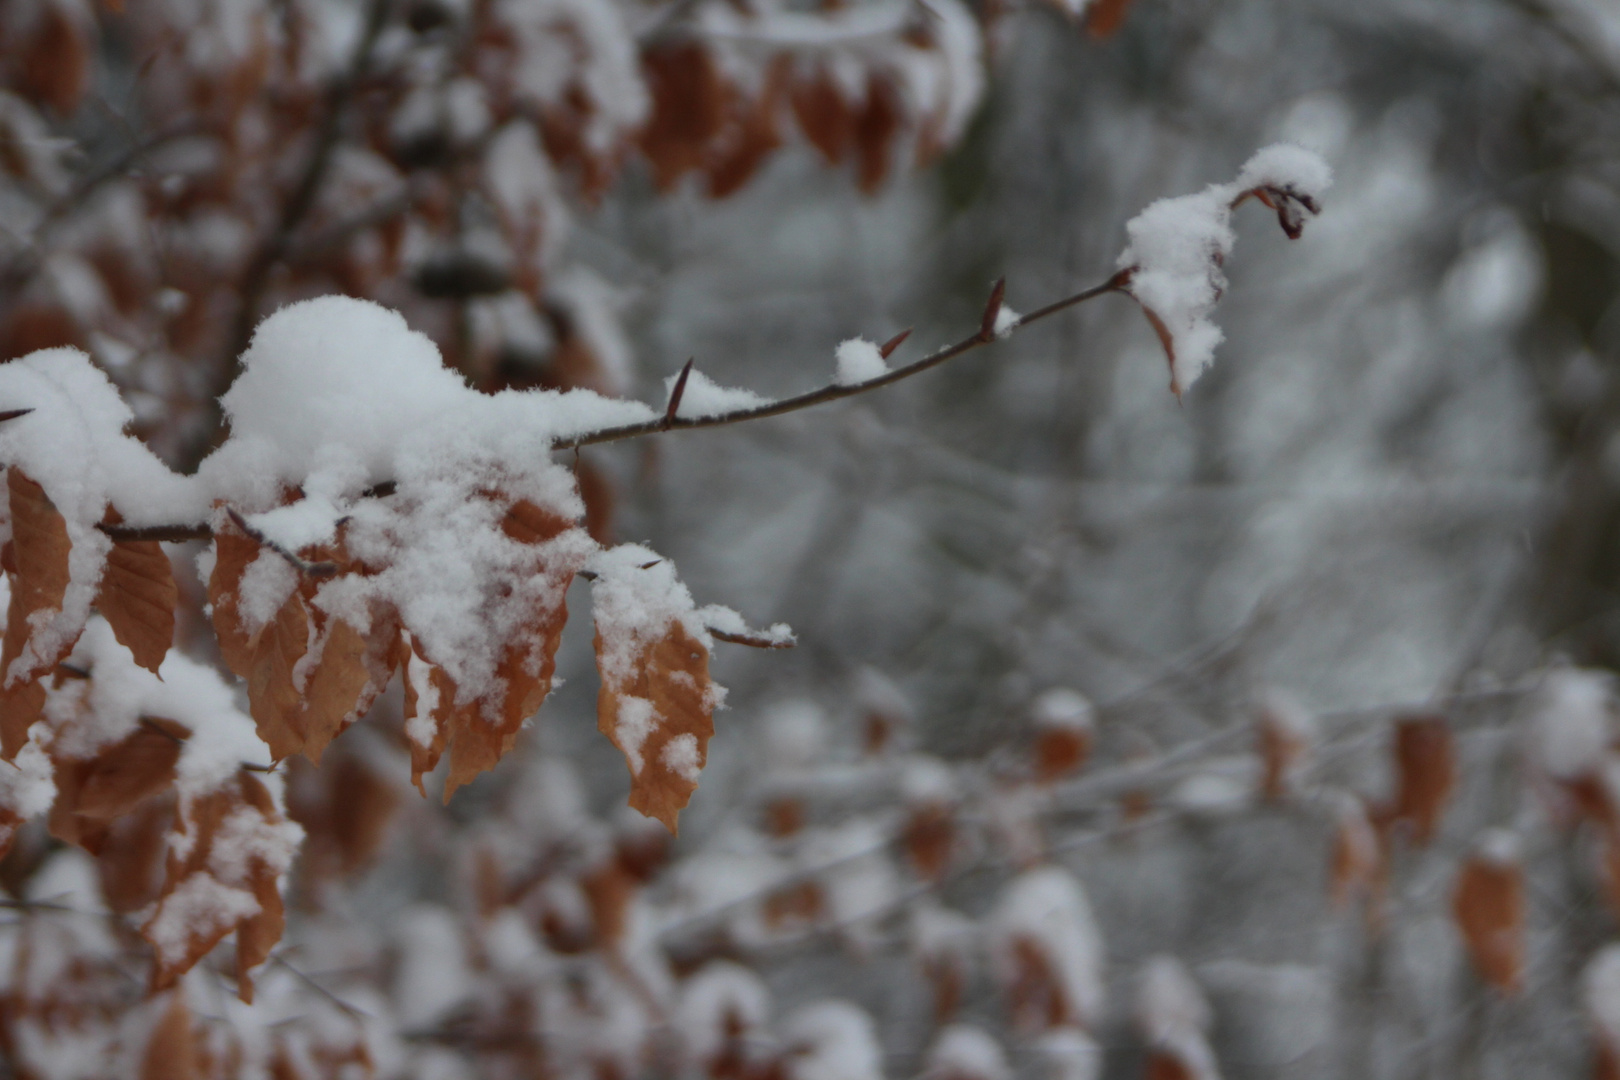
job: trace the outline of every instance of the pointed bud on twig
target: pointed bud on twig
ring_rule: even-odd
[[[34,411],[32,408],[22,408],[0,412],[0,422],[8,421],[14,419],[24,416]]]
[[[886,361],[912,333],[912,328],[907,328],[894,336],[879,347],[879,355]]]
[[[1005,277],[997,279],[992,288],[981,323],[979,338],[984,341],[992,341],[995,336],[995,325],[1002,306],[1005,290]]]
[[[671,393],[664,419],[664,423],[666,427],[673,423],[676,417],[695,359],[688,359],[678,376]]]

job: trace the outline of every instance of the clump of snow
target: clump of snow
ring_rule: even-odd
[[[1021,315],[1004,303],[998,308],[992,327],[993,334],[999,340],[1006,340],[1016,331],[1021,323]]]
[[[251,889],[227,884],[206,872],[198,871],[188,876],[165,896],[155,915],[142,930],[166,964],[178,964],[186,956],[194,936],[200,937],[229,928],[259,913],[261,906]]]
[[[763,768],[786,771],[801,769],[825,760],[830,738],[825,711],[817,703],[804,699],[790,699],[773,704],[764,717],[759,737],[761,744],[758,759]]]
[[[739,612],[721,605],[711,604],[700,609],[698,613],[706,627],[715,632],[752,638],[770,646],[783,647],[791,646],[797,639],[791,627],[785,623],[775,623],[762,630],[751,628]]]
[[[1278,144],[1258,151],[1243,168],[1235,182],[1211,185],[1202,192],[1155,201],[1127,224],[1128,242],[1116,265],[1130,274],[1128,289],[1155,321],[1170,357],[1172,390],[1178,394],[1190,387],[1210,364],[1223,335],[1210,316],[1226,285],[1222,267],[1235,242],[1230,220],[1234,202],[1252,189],[1265,189],[1268,200],[1317,199],[1331,186],[1331,170],[1317,155],[1300,147]]]
[[[695,785],[700,777],[703,761],[695,736],[690,734],[680,734],[668,740],[660,754],[661,761],[672,772]]]
[[[407,909],[396,918],[395,944],[398,963],[394,979],[394,995],[401,1024],[411,1027],[426,1026],[465,999],[472,990],[473,982],[462,932],[453,914],[445,908],[429,904],[417,904]]]
[[[989,930],[993,962],[1006,980],[1018,977],[1020,947],[1033,948],[1043,957],[1074,1020],[1092,1026],[1101,1020],[1105,995],[1103,976],[1104,956],[1100,935],[1089,903],[1079,883],[1067,872],[1051,865],[1026,872],[1008,885],[990,917]]]
[[[720,386],[694,367],[689,373],[676,416],[688,419],[698,419],[769,405],[771,400],[747,389]],[[679,378],[679,373],[665,378],[666,401]]]
[[[942,760],[927,755],[915,754],[907,757],[902,764],[899,785],[903,799],[910,804],[948,804],[955,801],[960,794],[960,785],[954,770]]]
[[[947,1026],[939,1033],[928,1053],[924,1076],[932,1080],[1011,1080],[1013,1074],[1003,1049],[999,1042],[981,1028],[970,1024],[958,1023]]]
[[[1532,757],[1547,775],[1558,780],[1573,780],[1598,768],[1606,757],[1614,738],[1615,701],[1612,678],[1609,673],[1575,668],[1562,668],[1548,671],[1532,702],[1528,733]]]
[[[770,1015],[770,994],[765,985],[753,971],[734,963],[722,961],[708,964],[682,984],[676,1012],[678,1029],[691,1060],[700,1066],[706,1066],[723,1051],[735,1032],[742,1036],[762,1028]]]
[[[1088,698],[1073,689],[1060,687],[1047,691],[1039,696],[1032,705],[1031,710],[1036,727],[1042,730],[1089,732],[1095,727],[1095,710]]]
[[[882,1055],[871,1017],[856,1005],[840,1000],[828,1000],[803,1006],[785,1019],[779,1032],[790,1053],[788,1069],[791,1080],[882,1080]]]
[[[853,338],[841,342],[836,349],[836,365],[834,381],[839,386],[853,386],[879,378],[888,373],[888,367],[877,344],[862,338]]]
[[[242,764],[269,764],[271,752],[258,735],[254,722],[237,708],[235,693],[213,669],[171,649],[156,675],[136,664],[128,650],[117,641],[106,621],[98,616],[91,619],[68,661],[92,673],[91,680],[67,680],[48,692],[46,711],[53,754],[76,758],[91,757],[101,746],[120,740],[138,728],[142,716],[164,717],[190,729],[177,764],[177,789],[184,798],[200,796],[216,790],[233,778]],[[279,793],[279,779],[267,774],[263,780],[273,793]]]

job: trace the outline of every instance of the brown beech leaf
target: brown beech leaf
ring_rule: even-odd
[[[811,75],[797,79],[789,92],[789,101],[800,128],[813,146],[833,165],[841,163],[847,156],[854,141],[855,112],[839,91],[836,81],[825,68],[818,65]]]
[[[89,84],[93,23],[66,5],[45,4],[30,39],[21,51],[20,89],[35,101],[49,105],[63,118],[75,110]]]
[[[637,658],[631,678],[620,684],[611,679],[602,664],[603,642],[599,632],[595,640],[602,685],[598,697],[598,727],[625,755],[633,777],[629,806],[664,823],[671,833],[678,832],[678,815],[698,786],[698,776],[706,760],[707,743],[714,734],[707,650],[677,622],[672,622],[665,635],[645,648]]]
[[[37,613],[61,610],[69,581],[69,556],[71,545],[64,520],[42,488],[15,466],[8,469],[7,483],[12,525],[8,567],[14,571],[4,640],[0,653],[0,756],[10,762],[27,742],[27,731],[43,710],[46,689],[40,680],[71,651],[74,641],[67,641],[55,656],[38,658],[31,672],[13,682],[6,678],[14,663],[27,649],[31,630],[30,617]]]
[[[49,832],[58,839],[81,846],[94,854],[101,852],[111,821],[136,809],[142,801],[169,788],[175,779],[175,769],[188,730],[172,721],[151,718],[125,738],[102,747],[94,757],[86,759],[56,759],[54,772],[57,794],[50,813]]]
[[[167,838],[176,810],[176,799],[172,792],[142,801],[133,812],[110,821],[96,862],[102,891],[110,909],[123,915],[135,912],[158,899],[163,883]]]
[[[245,629],[239,610],[238,596],[243,574],[260,553],[260,546],[256,541],[233,529],[228,528],[215,531],[215,562],[208,586],[208,600],[211,607],[213,624],[222,655],[228,667],[237,675],[246,678],[253,669],[253,637]]]
[[[1406,716],[1397,721],[1394,747],[1397,776],[1397,790],[1391,813],[1392,820],[1410,822],[1415,842],[1426,845],[1433,837],[1456,782],[1456,769],[1453,740],[1445,718],[1437,715]]]
[[[344,620],[332,617],[312,602],[323,577],[300,571],[299,582],[272,619],[250,632],[242,618],[239,593],[248,566],[261,556],[283,557],[231,525],[216,531],[216,562],[208,585],[215,630],[228,666],[247,681],[250,711],[259,733],[277,761],[301,753],[317,764],[332,739],[368,708],[387,683],[396,664],[397,617],[390,611],[373,612],[371,631],[364,635]],[[316,550],[311,561],[338,567],[338,572],[360,572],[343,556],[341,543],[336,548]]]
[[[237,931],[236,973],[241,1000],[252,1003],[251,970],[266,959],[284,927],[284,911],[276,880],[290,862],[303,833],[296,825],[284,821],[266,787],[248,772],[239,770],[224,786],[205,795],[183,800],[174,827],[180,843],[170,845],[162,894],[140,933],[155,947],[151,983],[153,992],[167,989],[230,932]]]
[[[1087,32],[1095,39],[1104,39],[1113,35],[1122,24],[1132,0],[1094,0],[1086,10],[1085,23]]]
[[[902,845],[909,859],[921,878],[935,883],[940,880],[949,866],[955,840],[954,816],[948,803],[929,801],[913,806],[910,810],[902,830]]]
[[[866,102],[856,119],[853,133],[857,162],[857,176],[860,189],[868,195],[876,192],[888,174],[891,156],[890,143],[901,127],[902,107],[899,93],[890,78],[874,74],[869,77]]]
[[[564,596],[573,571],[557,574],[556,603],[533,611],[530,622],[503,649],[496,673],[501,688],[495,695],[458,704],[458,689],[453,679],[423,653],[413,638],[403,661],[406,667],[406,722],[411,745],[413,782],[423,791],[422,778],[435,767],[444,750],[449,749],[450,765],[443,798],[447,803],[457,789],[493,767],[511,750],[524,721],[540,708],[551,688],[556,653],[568,615]],[[527,501],[519,501],[509,508],[501,525],[507,536],[522,543],[539,544],[554,539],[573,526],[572,522]],[[419,739],[424,723],[431,725],[430,739]]]
[[[668,190],[684,173],[703,167],[710,142],[719,134],[726,121],[732,92],[706,48],[696,43],[684,42],[649,49],[642,56],[643,69],[653,102],[652,115],[641,137],[641,148],[653,165],[655,182],[659,190]]]
[[[1039,732],[1034,749],[1036,779],[1043,784],[1053,783],[1078,771],[1089,756],[1091,739],[1090,732],[1084,729],[1055,727]]]
[[[191,1016],[186,1004],[184,992],[176,989],[154,1027],[142,1056],[140,1080],[196,1080],[201,1074],[198,1067],[198,1058]]]
[[[270,748],[272,758],[278,761],[301,751],[305,745],[304,701],[294,681],[294,668],[309,646],[309,620],[302,597],[295,591],[254,638],[251,667],[246,676],[250,711],[260,736]]]
[[[119,540],[112,545],[95,604],[107,621],[118,641],[131,651],[137,664],[156,673],[173,640],[178,592],[169,559],[158,542]],[[117,524],[118,515],[111,513],[111,523]]]
[[[1522,987],[1526,947],[1525,925],[1526,907],[1523,871],[1511,846],[1513,837],[1498,833],[1503,851],[1495,851],[1490,840],[1482,844],[1480,851],[1465,862],[1453,896],[1453,912],[1479,977],[1508,995],[1516,994]]]

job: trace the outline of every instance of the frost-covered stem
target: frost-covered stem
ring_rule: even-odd
[[[1122,291],[1129,279],[1129,273],[1121,271],[1100,284],[1025,315],[1003,330],[1001,335],[987,335],[981,331],[954,344],[946,346],[912,363],[865,381],[851,384],[832,384],[811,392],[761,405],[703,417],[666,417],[607,429],[559,440],[552,448],[560,450],[627,439],[670,430],[707,428],[767,418],[866,393],[911,377],[1065,309],[1108,293]]]

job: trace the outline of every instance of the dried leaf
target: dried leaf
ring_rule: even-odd
[[[175,768],[188,730],[172,721],[152,719],[123,739],[105,746],[90,759],[57,759],[54,766],[57,794],[50,813],[49,828],[51,835],[95,853],[100,852],[111,821],[134,810],[144,799],[170,788],[175,778]]]
[[[940,881],[949,866],[955,839],[955,827],[951,807],[941,802],[926,802],[911,808],[902,831],[902,845],[918,874],[927,881]]]
[[[1455,784],[1456,770],[1452,737],[1444,717],[1432,715],[1404,717],[1397,721],[1395,737],[1395,762],[1398,776],[1395,802],[1391,812],[1393,820],[1411,822],[1414,838],[1419,845],[1428,843],[1433,837]]]
[[[789,102],[800,127],[811,144],[833,165],[841,163],[848,154],[854,140],[855,112],[839,91],[836,81],[824,67],[818,66],[811,76],[797,80],[789,91]]]
[[[458,788],[495,766],[513,746],[524,721],[540,708],[551,688],[556,652],[568,616],[564,595],[573,573],[571,568],[554,570],[556,603],[535,610],[529,623],[504,649],[496,673],[501,689],[496,696],[457,703],[457,684],[412,641],[404,660],[406,668],[406,728],[411,744],[414,783],[423,791],[422,777],[433,770],[445,749],[450,751],[450,766],[445,786],[446,803]],[[573,527],[573,523],[525,500],[510,506],[503,521],[503,531],[514,540],[530,544],[547,543]]]
[[[1034,752],[1035,771],[1037,782],[1048,784],[1064,778],[1078,771],[1089,756],[1091,738],[1089,732],[1082,729],[1053,728],[1042,731],[1037,737]]]
[[[652,643],[637,658],[630,680],[615,683],[602,664],[603,642],[600,632],[595,636],[599,669],[603,680],[598,699],[598,728],[625,754],[633,778],[629,806],[664,823],[671,833],[678,832],[678,815],[696,789],[713,729],[707,650],[677,622],[671,623],[665,636]]]
[[[171,793],[145,800],[132,812],[110,822],[96,862],[103,895],[110,909],[117,913],[128,914],[138,911],[158,899],[163,884],[167,838],[176,811],[176,801]]]
[[[646,49],[641,60],[653,104],[652,115],[641,137],[641,148],[653,165],[655,182],[660,190],[668,190],[684,173],[703,167],[710,141],[720,133],[726,119],[731,92],[706,48],[693,42]]]
[[[1523,870],[1516,859],[1499,859],[1483,853],[1471,857],[1464,865],[1453,898],[1453,912],[1474,965],[1481,978],[1506,994],[1514,994],[1521,990],[1526,950],[1525,923],[1526,907]]]
[[[27,742],[27,731],[42,712],[46,692],[41,679],[72,650],[74,640],[66,641],[54,657],[36,657],[14,682],[10,677],[14,663],[27,651],[32,627],[30,618],[38,613],[61,610],[69,581],[69,555],[71,547],[65,521],[41,487],[15,466],[9,468],[7,481],[12,525],[9,566],[14,569],[3,648],[0,652],[0,755],[10,762]]]
[[[888,174],[890,163],[890,142],[900,129],[902,109],[899,93],[889,78],[875,74],[869,77],[865,106],[856,119],[853,135],[857,159],[857,175],[860,189],[867,194],[876,192]]]
[[[36,101],[50,106],[61,116],[66,117],[76,109],[88,86],[92,44],[90,38],[93,25],[64,5],[46,4],[29,42],[23,50],[19,84],[24,94]]]
[[[284,927],[284,913],[277,882],[295,854],[303,833],[296,825],[285,822],[267,788],[247,771],[238,771],[230,782],[212,793],[182,801],[169,851],[164,885],[159,901],[141,931],[156,951],[150,984],[154,992],[168,988],[230,932],[237,932],[237,979],[241,1000],[252,1003],[251,970],[266,959]]]
[[[214,538],[215,561],[208,585],[208,601],[211,607],[213,624],[222,655],[230,669],[240,677],[246,678],[253,669],[254,636],[247,632],[240,614],[238,597],[242,578],[247,568],[258,556],[261,549],[257,542],[234,529],[217,529]]]
[[[176,990],[152,1031],[143,1054],[140,1080],[194,1080],[202,1075],[198,1067],[197,1051],[190,1012],[186,1005],[184,991]]]
[[[1121,26],[1132,0],[1093,0],[1086,12],[1085,24],[1088,33],[1095,39],[1104,39],[1113,35]]]
[[[119,541],[114,543],[108,557],[95,605],[110,625],[117,640],[131,651],[137,664],[156,673],[173,640],[178,592],[170,561],[157,541]],[[111,514],[111,523],[117,523],[117,514]]]

